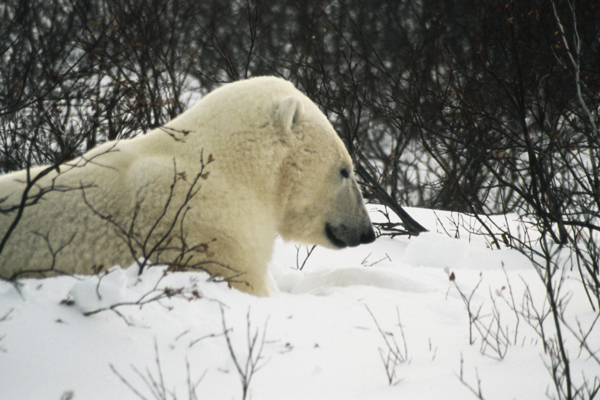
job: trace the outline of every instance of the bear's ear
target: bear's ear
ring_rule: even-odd
[[[276,106],[275,115],[279,120],[285,132],[291,132],[294,124],[297,123],[300,118],[304,112],[304,106],[302,102],[298,97],[292,96],[280,101]]]

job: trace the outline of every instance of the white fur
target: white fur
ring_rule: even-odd
[[[260,295],[269,295],[267,268],[276,232],[285,239],[331,247],[357,244],[373,240],[373,231],[353,176],[350,157],[328,121],[315,104],[286,81],[275,78],[255,78],[225,86],[212,92],[190,109],[164,126],[134,139],[107,143],[50,173],[37,183],[31,194],[53,187],[37,204],[26,207],[21,220],[0,257],[0,276],[6,278],[18,276],[46,276],[61,273],[91,274],[101,266],[128,265],[135,261],[126,239],[128,235],[141,241],[148,237],[147,247],[151,248],[167,231],[181,208],[175,227],[159,247],[165,249],[159,254],[153,254],[150,260],[173,263],[181,253],[182,241],[188,251],[178,264],[204,269],[213,275],[226,278],[238,289]],[[25,170],[0,177],[0,198],[8,197],[0,206],[3,210],[20,202],[27,175]],[[191,184],[202,168],[205,163],[204,176],[198,180],[199,191],[182,207]],[[0,239],[16,215],[12,213],[0,215]],[[30,170],[31,179],[43,170],[42,166]],[[340,174],[341,168],[350,172],[349,179]],[[133,243],[134,252],[141,257],[140,247]],[[175,181],[173,195],[169,201],[170,188]]]

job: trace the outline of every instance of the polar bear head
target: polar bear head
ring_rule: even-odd
[[[273,226],[283,239],[308,244],[316,244],[332,248],[341,248],[375,241],[375,235],[354,176],[352,161],[342,141],[317,105],[288,81],[273,77],[257,77],[228,84],[212,92],[190,110],[167,125],[180,131],[202,131],[199,137],[202,141],[198,146],[214,153],[217,161],[227,165],[228,178],[232,186],[261,191],[260,196],[269,199],[264,204],[269,210],[264,221],[263,231]],[[240,194],[237,189],[231,192],[248,199],[249,193]],[[272,222],[272,214],[278,215]]]
[[[352,161],[344,145],[325,116],[312,101],[299,93],[276,102],[274,114],[276,119],[280,124],[281,134],[287,137],[290,149],[281,172],[281,183],[286,199],[283,215],[283,222],[278,231],[284,239],[310,244],[316,244],[331,248],[341,248],[374,242],[375,235],[354,176]]]

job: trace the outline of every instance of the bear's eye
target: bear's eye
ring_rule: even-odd
[[[350,174],[348,169],[347,168],[344,168],[340,169],[340,175],[344,178],[349,178]]]

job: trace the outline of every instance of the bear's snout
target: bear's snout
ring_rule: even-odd
[[[370,223],[367,228],[362,230],[351,229],[344,224],[334,225],[327,223],[325,227],[326,235],[329,241],[336,247],[341,248],[359,246],[357,245],[372,243],[375,239],[375,233]]]

